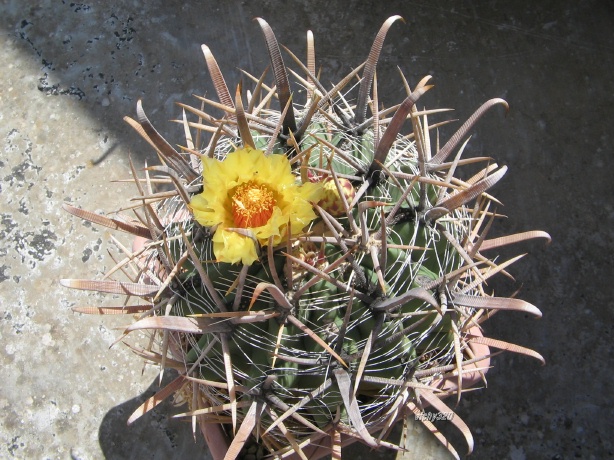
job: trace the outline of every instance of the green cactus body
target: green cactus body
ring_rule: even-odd
[[[259,81],[245,108],[240,89],[232,99],[209,49],[202,47],[226,116],[220,120],[185,104],[184,110],[200,118],[194,123],[184,117],[190,161],[157,135],[138,103],[139,123],[131,121],[156,148],[166,166],[157,170],[175,186],[177,193],[142,208],[148,223],[127,223],[121,229],[151,239],[150,245],[132,258],[141,261],[135,282],[144,293],[152,284],[160,290],[141,295],[153,308],[129,330],[150,329],[159,346],[157,364],[167,359],[183,363],[184,386],[196,394],[183,417],[210,414],[212,405],[220,419],[248,429],[274,456],[309,455],[310,443],[297,444],[309,439],[337,450],[340,432],[374,447],[384,445],[380,433],[419,409],[421,393],[441,398],[463,388],[437,390],[447,381],[461,382],[464,368],[483,374],[489,356],[475,356],[470,345],[475,342],[501,347],[475,331],[490,308],[527,311],[539,315],[537,308],[516,299],[488,297],[482,282],[502,269],[480,253],[480,230],[489,226],[491,196],[484,193],[502,177],[506,170],[489,164],[468,182],[453,178],[462,161],[445,162],[472,123],[463,125],[450,143],[433,153],[429,142],[428,111],[418,112],[413,105],[429,87],[423,79],[395,110],[366,113],[380,45],[396,16],[383,25],[363,70],[356,107],[345,102],[355,96],[340,85],[327,93],[310,71],[301,83],[309,92],[305,107],[290,99],[289,85],[277,43],[267,24],[259,19],[273,63],[277,93]],[[238,457],[247,439],[242,430],[230,441],[229,457]],[[253,158],[266,169],[244,174],[238,158]],[[523,239],[548,236],[542,231],[489,244],[489,248]],[[280,171],[287,166],[279,157],[288,158],[288,176],[264,177],[264,170]],[[399,134],[405,119],[411,119],[412,136]],[[491,100],[478,110],[476,119],[488,108],[505,101]],[[224,164],[236,161],[235,171],[224,172]],[[269,102],[273,93],[280,103],[276,111]],[[520,352],[542,359],[537,353],[523,348]],[[92,216],[70,209],[73,214],[92,220]],[[158,279],[148,274],[146,268],[161,273]],[[86,288],[70,279],[65,285]],[[309,63],[315,58],[310,47]]]

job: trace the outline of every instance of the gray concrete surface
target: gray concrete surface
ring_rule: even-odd
[[[518,283],[499,281],[492,285],[501,295],[522,287],[521,297],[539,306],[545,314],[539,322],[517,314],[498,314],[485,328],[489,335],[538,349],[547,359],[547,366],[510,354],[496,358],[487,389],[466,396],[458,409],[477,437],[474,459],[605,458],[614,456],[611,383],[613,305],[612,298],[614,211],[612,198],[614,91],[614,7],[610,1],[548,0],[531,5],[521,1],[457,2],[359,1],[217,1],[83,2],[56,1],[24,2],[4,0],[0,2],[0,218],[0,362],[3,370],[0,391],[0,457],[22,459],[208,458],[200,441],[195,444],[187,426],[169,419],[171,409],[165,405],[126,429],[125,421],[133,409],[156,388],[155,373],[120,345],[109,349],[127,319],[75,316],[70,306],[112,304],[115,300],[60,289],[59,277],[98,277],[114,263],[105,253],[112,245],[105,230],[84,224],[60,211],[64,200],[92,210],[111,211],[133,192],[108,180],[126,177],[128,154],[138,163],[153,158],[151,150],[121,121],[140,97],[154,124],[170,139],[180,143],[181,130],[167,121],[179,115],[175,101],[191,101],[191,93],[212,92],[199,44],[209,44],[230,83],[239,81],[238,67],[259,73],[267,66],[262,37],[252,18],[260,15],[270,22],[280,41],[303,56],[305,31],[312,28],[324,80],[334,81],[365,58],[375,32],[388,16],[401,13],[407,24],[395,24],[387,38],[378,72],[381,99],[390,106],[404,94],[395,69],[400,66],[413,83],[430,73],[436,86],[423,100],[430,107],[453,107],[462,121],[487,98],[504,97],[512,106],[506,119],[496,110],[480,122],[469,145],[472,155],[491,155],[511,169],[496,191],[511,218],[498,226],[500,234],[537,228],[549,231],[555,240],[548,248],[534,242],[525,247],[532,253],[513,268]]]

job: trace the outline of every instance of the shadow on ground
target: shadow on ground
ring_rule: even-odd
[[[154,460],[181,459],[211,459],[202,437],[198,432],[195,440],[192,436],[191,429],[185,420],[171,418],[172,414],[178,412],[178,408],[168,399],[128,426],[127,421],[136,409],[159,390],[168,384],[178,375],[174,372],[166,372],[161,384],[158,378],[154,380],[146,391],[140,395],[113,408],[105,414],[101,424],[98,436],[101,450],[106,459],[150,459]]]

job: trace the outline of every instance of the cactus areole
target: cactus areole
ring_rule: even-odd
[[[64,208],[75,216],[134,235],[136,243],[106,280],[65,279],[64,286],[128,295],[125,305],[103,308],[76,307],[74,311],[97,314],[138,314],[125,332],[147,331],[152,339],[148,349],[131,346],[136,353],[157,366],[176,370],[179,376],[131,416],[130,423],[167,395],[187,404],[178,417],[190,419],[209,437],[213,426],[227,443],[220,454],[229,459],[244,457],[248,445],[256,445],[260,454],[283,458],[340,457],[342,446],[357,440],[374,448],[405,449],[406,435],[396,444],[386,439],[395,423],[403,423],[407,436],[412,420],[419,420],[442,439],[429,417],[418,417],[424,410],[452,412],[444,399],[458,400],[468,386],[484,381],[492,349],[505,349],[544,360],[536,351],[483,336],[479,325],[496,310],[513,310],[542,316],[535,306],[516,298],[494,297],[484,283],[519,258],[494,262],[493,248],[534,238],[550,239],[546,232],[532,231],[491,239],[486,236],[496,216],[496,201],[489,192],[507,171],[488,158],[464,158],[465,138],[477,119],[495,105],[508,106],[502,99],[489,100],[442,146],[429,140],[442,121],[428,124],[443,111],[417,108],[418,99],[431,88],[428,76],[412,87],[401,77],[408,96],[397,105],[385,109],[378,100],[375,69],[388,28],[400,17],[393,16],[382,25],[366,61],[329,89],[316,78],[313,36],[307,35],[307,65],[288,52],[295,68],[292,86],[275,36],[266,21],[258,19],[272,63],[273,81],[248,75],[254,84],[246,94],[239,84],[233,98],[209,47],[201,47],[218,96],[218,102],[201,97],[197,108],[180,103],[186,138],[179,151],[164,139],[149,122],[139,100],[136,120],[125,118],[156,150],[162,164],[139,173],[131,166],[140,204],[131,215],[102,216],[65,204]],[[464,435],[470,452],[474,441],[465,423],[457,415],[450,420]],[[480,172],[462,181],[454,174],[467,163]],[[116,278],[121,273],[134,274],[130,280]],[[155,191],[158,183],[167,183],[165,191]],[[453,455],[457,451],[442,438]]]

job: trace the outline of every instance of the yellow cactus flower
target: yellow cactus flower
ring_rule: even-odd
[[[251,264],[258,258],[256,247],[252,239],[232,229],[248,229],[261,245],[267,245],[271,236],[274,245],[278,244],[286,237],[289,224],[293,237],[301,232],[316,216],[311,203],[320,200],[323,196],[322,185],[318,183],[297,183],[297,178],[292,173],[289,161],[284,155],[275,154],[267,156],[260,150],[244,147],[228,154],[223,161],[206,157],[202,157],[203,171],[203,192],[193,197],[189,205],[196,220],[203,226],[216,228],[213,238],[213,248],[216,259],[221,262]]]

